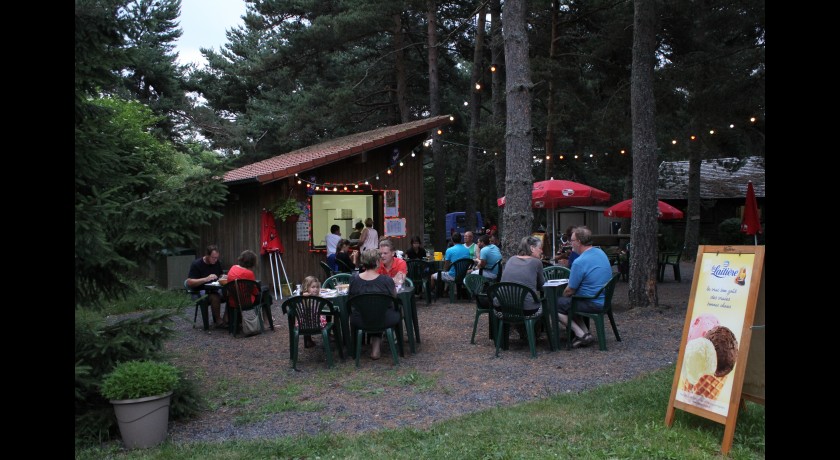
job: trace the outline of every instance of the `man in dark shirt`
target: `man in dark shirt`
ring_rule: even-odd
[[[203,285],[218,280],[222,273],[222,267],[219,261],[219,252],[216,245],[209,245],[204,256],[194,260],[190,267],[186,284],[189,289],[197,290]],[[217,290],[207,292],[211,307],[214,323],[217,328],[227,327],[227,321],[222,319],[220,314],[221,302],[221,292]],[[203,295],[203,291],[199,292]]]

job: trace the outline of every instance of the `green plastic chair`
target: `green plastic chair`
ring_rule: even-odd
[[[348,284],[352,278],[353,275],[348,273],[340,273],[327,278],[322,284],[322,288],[327,289],[336,289],[336,285],[341,284]]]
[[[495,315],[492,314],[492,307],[489,298],[486,293],[482,292],[486,284],[492,282],[483,276],[476,274],[467,274],[464,279],[464,284],[476,301],[476,306],[475,317],[470,344],[475,344],[475,336],[480,315],[486,314],[490,317],[491,331],[491,337],[494,337],[495,327]]]
[[[290,349],[290,358],[292,362],[292,368],[297,371],[296,366],[299,354],[300,335],[321,335],[328,368],[333,367],[333,357],[329,338],[329,334],[332,330],[336,338],[335,342],[341,359],[345,359],[342,346],[343,341],[341,328],[338,324],[338,319],[340,314],[329,300],[318,296],[295,296],[287,299],[282,305],[282,311],[287,314],[289,325]],[[320,326],[320,318],[322,314],[332,318],[322,330]]]
[[[385,322],[385,311],[392,306],[402,315],[401,305],[398,299],[387,294],[369,293],[356,295],[349,299],[348,306],[349,312],[358,311],[366,328],[356,328],[356,344],[355,348],[356,368],[360,367],[360,360],[362,340],[365,333],[384,333],[392,354],[394,365],[399,365],[399,358],[397,354],[397,348],[399,348],[399,354],[404,356],[402,337],[403,337],[402,320],[393,327],[386,327]],[[396,335],[394,330],[396,327]]]
[[[537,358],[536,347],[535,326],[536,320],[543,320],[547,331],[551,332],[551,326],[547,316],[543,315],[543,308],[541,306],[535,314],[528,316],[524,316],[523,304],[528,295],[531,295],[536,302],[541,303],[541,299],[534,290],[522,284],[513,282],[501,282],[490,285],[488,289],[488,295],[493,306],[493,314],[497,317],[496,334],[496,357],[499,357],[499,350],[502,343],[502,337],[505,325],[524,324],[526,331],[532,358]]]
[[[446,281],[440,280],[441,282],[446,283],[449,287],[449,293],[450,303],[454,303],[459,289],[462,284],[465,277],[468,274],[474,263],[473,259],[467,258],[461,258],[453,263],[455,270],[455,279],[452,281]]]
[[[418,259],[410,259],[406,261],[408,269],[407,278],[413,281],[413,284],[421,287],[426,299],[427,305],[431,304],[431,292],[428,287],[429,280],[429,276],[427,273],[429,269],[429,265],[425,261]]]
[[[607,351],[604,324],[604,315],[608,316],[615,336],[617,341],[621,341],[613,315],[611,302],[615,286],[621,274],[615,272],[612,277],[598,292],[591,296],[587,296],[573,295],[568,316],[570,322],[575,315],[583,317],[588,327],[590,318],[595,321],[599,344],[600,351]],[[603,292],[605,296],[604,307],[601,312],[579,312],[576,308],[576,303],[581,300],[589,300],[597,298]],[[567,327],[567,349],[571,349],[572,336],[573,332],[571,327]]]
[[[568,279],[570,276],[570,269],[566,267],[560,266],[555,266],[553,265],[548,267],[544,267],[543,271],[545,280],[560,279]]]
[[[681,282],[681,276],[679,263],[681,258],[681,252],[667,252],[663,253],[660,253],[660,257],[658,263],[658,281],[663,283],[666,267],[670,264],[673,268],[674,278],[677,282]]]

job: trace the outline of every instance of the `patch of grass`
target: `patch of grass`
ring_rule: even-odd
[[[76,448],[76,459],[121,458],[139,459],[146,458],[187,459],[196,458],[347,458],[356,459],[379,458],[411,459],[422,458],[594,458],[718,459],[724,426],[679,410],[671,428],[666,427],[664,421],[674,370],[674,365],[631,381],[604,386],[587,392],[560,395],[516,406],[486,410],[438,423],[425,430],[409,429],[385,430],[350,436],[330,434],[287,437],[272,440],[213,442],[174,445],[168,442],[156,448],[133,451],[122,451],[111,447]],[[747,401],[747,410],[739,413],[734,442],[728,457],[736,460],[765,458],[765,407]],[[286,395],[293,393],[293,389],[286,389]]]
[[[101,305],[97,310],[101,315],[116,315],[140,311],[173,308],[183,308],[194,303],[183,290],[166,290],[155,286],[149,287],[153,283],[141,281],[133,281],[129,283],[130,288],[125,298],[108,299],[103,301]]]
[[[280,388],[276,393],[276,396],[266,403],[256,408],[235,417],[234,422],[235,425],[242,425],[256,422],[264,420],[270,415],[278,413],[293,411],[298,412],[316,412],[324,408],[324,404],[316,401],[308,401],[306,397],[300,397],[302,390],[299,384],[290,384]],[[263,396],[270,391],[263,391]]]
[[[396,378],[397,384],[404,386],[413,386],[416,392],[422,392],[427,391],[435,387],[438,382],[438,375],[428,375],[413,370]]]

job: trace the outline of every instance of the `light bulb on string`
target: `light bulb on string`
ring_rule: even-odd
[[[336,186],[335,185],[333,191],[336,192],[338,191],[338,187]]]
[[[454,121],[454,116],[451,116],[449,117],[450,121]]]
[[[390,174],[388,175],[392,174],[392,171],[389,167],[387,170],[387,174]]]
[[[468,106],[469,105],[468,101],[464,101],[464,106]]]
[[[365,181],[365,185],[369,185],[369,183],[366,179]]]
[[[623,155],[626,154],[626,150],[623,149],[619,152]]]
[[[674,139],[671,141],[672,145],[676,145],[677,144],[677,140],[675,139]]]
[[[559,154],[559,158],[560,160],[564,159],[564,155],[561,154],[560,156]]]
[[[750,120],[751,123],[755,123],[756,121],[756,117],[751,117]]]
[[[306,186],[307,188],[311,188],[311,184],[307,183]]]
[[[349,188],[345,185],[343,188],[344,191],[347,191],[348,189]]]
[[[443,133],[444,132],[440,129],[438,129],[437,132],[438,135],[442,135]]]
[[[734,124],[730,124],[729,127],[731,129],[735,127],[735,126]]]
[[[576,154],[574,156],[575,159],[578,159],[579,156]]]
[[[380,179],[378,173],[375,178],[377,180],[379,180]]]
[[[297,181],[297,185],[298,183],[300,185],[302,182],[299,178]]]
[[[358,189],[359,188],[358,184],[354,184],[355,189]]]
[[[480,90],[481,88],[481,84],[478,82],[476,82],[475,87],[476,90]]]
[[[413,159],[415,156],[415,152],[412,151],[411,156]]]
[[[491,72],[495,72],[497,69],[495,65],[491,65],[490,70]]]
[[[546,155],[545,159],[548,160],[550,160],[550,155]]]
[[[694,135],[691,135],[690,138],[690,140],[694,141],[695,140],[698,138]]]
[[[710,135],[714,135],[715,133],[715,131],[714,130],[710,130],[709,133]]]
[[[402,161],[400,161],[399,166],[402,167],[404,166],[404,162]]]

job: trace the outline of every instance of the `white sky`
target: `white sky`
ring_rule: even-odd
[[[227,42],[225,33],[227,30],[243,24],[241,17],[245,14],[245,0],[182,0],[180,22],[180,27],[183,33],[179,40],[174,43],[179,54],[178,61],[182,65],[193,61],[202,65],[207,64],[198,49],[202,47],[212,48],[218,51]]]

